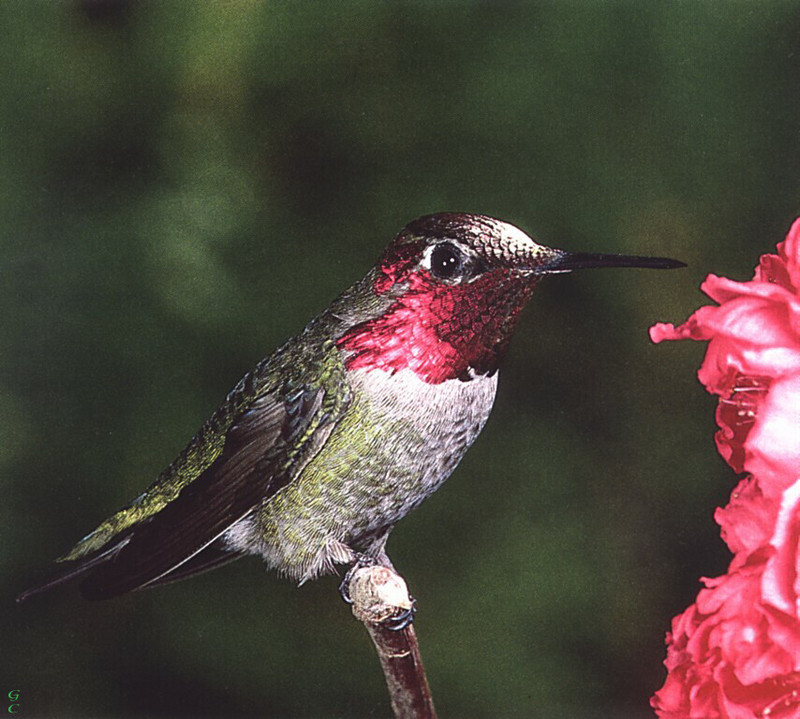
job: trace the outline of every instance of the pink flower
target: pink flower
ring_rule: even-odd
[[[709,341],[698,376],[709,392],[720,396],[715,417],[719,428],[715,438],[719,452],[735,471],[749,474],[738,483],[727,506],[714,514],[726,543],[735,555],[725,576],[707,580],[695,603],[673,620],[672,630],[667,636],[667,680],[651,702],[661,718],[711,717],[800,717],[800,223],[798,219],[775,255],[763,255],[751,282],[736,282],[710,274],[701,287],[718,305],[699,308],[681,327],[661,323],[650,329],[653,341],[684,338]]]
[[[765,553],[721,577],[703,580],[707,588],[700,591],[696,604],[674,620],[672,630],[667,637],[669,647],[665,664],[670,672],[665,683],[651,701],[659,716],[666,719],[729,717],[733,719],[751,719],[755,717],[797,717],[800,712],[800,624],[764,603],[761,594],[761,580],[765,565]]]
[[[800,219],[793,225],[785,241],[778,245],[778,255],[763,255],[751,282],[738,282],[709,274],[701,289],[720,305],[700,307],[683,325],[657,324],[650,329],[654,343],[669,339],[709,340],[707,353],[697,376],[708,391],[721,397],[716,416],[720,429],[715,438],[720,452],[736,472],[768,469],[769,476],[781,485],[794,480],[800,465],[800,403],[796,402],[800,390],[796,384],[800,379]],[[765,399],[771,393],[772,383],[778,379],[785,379],[789,382],[773,395],[765,410]],[[763,441],[747,443],[749,434],[759,422],[763,425],[757,434]],[[780,442],[780,459],[774,455],[770,446],[776,438]],[[778,393],[783,399],[773,399]]]

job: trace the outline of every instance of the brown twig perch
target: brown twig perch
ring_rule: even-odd
[[[412,623],[399,630],[390,629],[385,624],[413,609],[405,581],[389,568],[381,566],[362,567],[354,573],[349,585],[349,595],[352,601],[352,610],[357,619],[363,622],[376,648],[386,681],[394,714],[397,719],[436,719],[436,713],[419,650],[416,634]]]

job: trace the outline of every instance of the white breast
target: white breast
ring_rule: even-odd
[[[408,494],[408,502],[392,509],[402,515],[420,503],[421,499],[437,489],[452,472],[485,425],[493,404],[497,383],[497,372],[491,376],[478,376],[467,382],[455,379],[436,384],[424,382],[410,370],[403,370],[394,374],[378,371],[357,371],[349,378],[357,392],[369,398],[370,411],[382,425],[389,427],[397,427],[399,436],[396,441],[388,440],[392,461],[382,481],[392,484],[395,473],[399,495]],[[410,473],[417,476],[416,482],[408,483]]]

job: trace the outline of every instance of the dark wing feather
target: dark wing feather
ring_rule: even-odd
[[[288,482],[292,475],[287,466],[287,455],[294,450],[290,442],[314,421],[321,405],[323,391],[305,389],[300,392],[306,399],[301,403],[286,403],[274,394],[260,398],[229,430],[223,451],[214,463],[165,507],[151,518],[134,528],[126,545],[92,572],[81,585],[82,592],[87,599],[105,599],[162,581],[170,581],[174,571],[189,576],[181,568],[209,547],[231,526],[246,516]]]
[[[274,392],[256,399],[231,425],[226,434],[224,446],[218,458],[156,513],[122,531],[108,545],[96,552],[75,560],[54,578],[21,594],[18,602],[82,575],[87,575],[80,587],[88,599],[110,598],[139,588],[168,583],[233,560],[240,555],[226,549],[220,537],[227,529],[253,511],[294,477],[304,463],[319,449],[332,428],[332,414],[342,407],[342,402],[326,401],[324,389],[305,386],[288,393]]]
[[[228,549],[223,540],[216,540],[184,563],[159,578],[147,583],[146,588],[148,589],[169,584],[200,574],[225,565],[234,561],[243,555],[239,552]]]

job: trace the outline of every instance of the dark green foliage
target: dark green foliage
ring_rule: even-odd
[[[721,573],[728,558],[711,517],[737,480],[714,454],[713,404],[693,378],[703,347],[649,344],[646,329],[655,320],[682,320],[703,300],[696,287],[708,271],[748,279],[759,254],[772,250],[798,212],[800,14],[796,3],[627,2],[441,3],[134,2],[103,0],[39,3],[17,0],[0,4],[0,471],[6,496],[0,535],[3,583],[1,694],[19,688],[26,716],[385,716],[389,705],[369,640],[338,598],[333,577],[297,589],[248,560],[185,583],[90,606],[69,587],[15,608],[13,594],[43,576],[50,561],[152,482],[243,374],[364,273],[393,234],[415,216],[442,210],[480,212],[511,220],[546,244],[567,249],[672,256],[690,263],[689,270],[663,273],[612,270],[546,279],[526,312],[503,369],[495,412],[479,441],[445,487],[397,528],[389,552],[419,601],[418,630],[436,702],[443,716],[648,717],[647,698],[662,680],[663,632],[696,593],[698,575]]]

